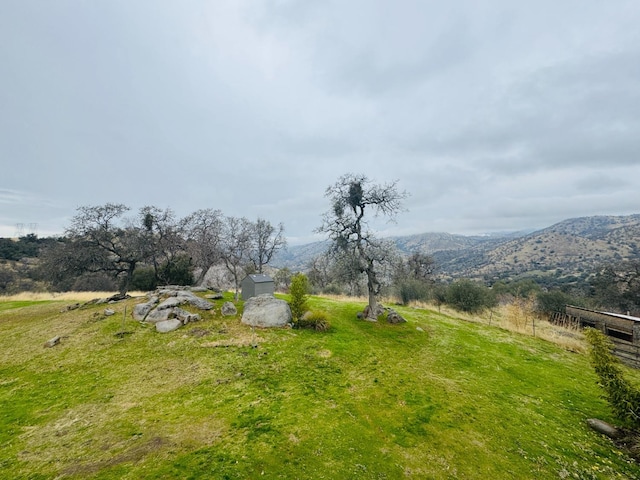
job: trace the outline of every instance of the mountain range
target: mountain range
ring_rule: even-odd
[[[438,275],[441,279],[470,278],[492,282],[501,279],[515,279],[523,277],[566,277],[585,278],[600,266],[627,260],[640,259],[640,214],[624,216],[593,216],[568,219],[540,230],[493,234],[480,236],[469,236],[445,233],[426,233],[407,236],[388,237],[403,255],[419,252],[430,255],[435,259]],[[289,247],[286,251],[280,253],[273,265],[280,267],[287,267],[295,271],[304,271],[311,260],[327,249],[329,243],[325,241]]]

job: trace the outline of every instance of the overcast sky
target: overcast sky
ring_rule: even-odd
[[[79,206],[121,202],[135,210],[146,205],[173,209],[179,218],[201,208],[221,209],[225,214],[283,222],[291,244],[311,241],[328,205],[324,190],[346,172],[365,173],[376,183],[394,181],[411,195],[405,202],[406,209],[384,233],[405,234],[435,231],[469,234],[545,227],[572,216],[640,214],[640,3],[636,0],[515,1],[233,0],[1,0],[0,13],[0,236],[14,236],[19,223],[43,236],[62,233]]]

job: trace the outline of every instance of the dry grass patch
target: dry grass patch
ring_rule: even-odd
[[[68,301],[87,302],[99,298],[107,298],[117,293],[118,292],[94,291],[89,292],[26,292],[5,296],[0,296],[0,301],[6,302],[17,301]],[[127,293],[132,297],[144,297],[146,292],[135,291]]]
[[[588,349],[584,336],[579,328],[568,328],[551,323],[534,311],[533,303],[529,300],[521,300],[494,308],[478,314],[470,314],[458,311],[445,305],[440,306],[423,302],[414,302],[411,306],[415,308],[426,309],[437,311],[443,315],[475,323],[480,323],[529,336],[533,336],[553,343],[569,351],[577,353],[586,353]]]

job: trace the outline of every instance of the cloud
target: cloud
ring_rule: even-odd
[[[627,213],[640,199],[628,180],[637,177],[640,146],[640,47],[640,7],[633,2],[552,1],[518,4],[509,1],[399,2],[270,0],[159,2],[72,2],[5,2],[0,5],[0,60],[4,73],[0,78],[0,223],[12,230],[18,222],[50,223],[52,231],[60,231],[77,206],[121,202],[135,209],[145,205],[173,208],[180,217],[200,208],[218,208],[227,214],[284,221],[288,236],[309,239],[327,205],[323,190],[345,172],[362,172],[378,183],[398,179],[400,187],[411,193],[397,231],[449,230],[453,233],[542,226],[563,216]]]

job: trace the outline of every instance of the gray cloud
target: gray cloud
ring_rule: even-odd
[[[1,2],[0,8],[0,234],[13,235],[16,223],[39,222],[50,232],[61,232],[77,206],[118,200],[135,208],[151,204],[185,215],[199,208],[219,208],[229,215],[263,216],[274,222],[284,221],[287,233],[298,241],[311,238],[327,205],[323,190],[345,172],[364,172],[378,182],[396,179],[411,195],[394,231],[407,233],[434,230],[468,233],[544,226],[572,215],[636,213],[640,195],[628,180],[638,176],[640,144],[640,30],[640,7],[634,2],[615,0],[605,5],[595,0],[517,4],[508,1],[400,2],[238,1],[42,2]]]

